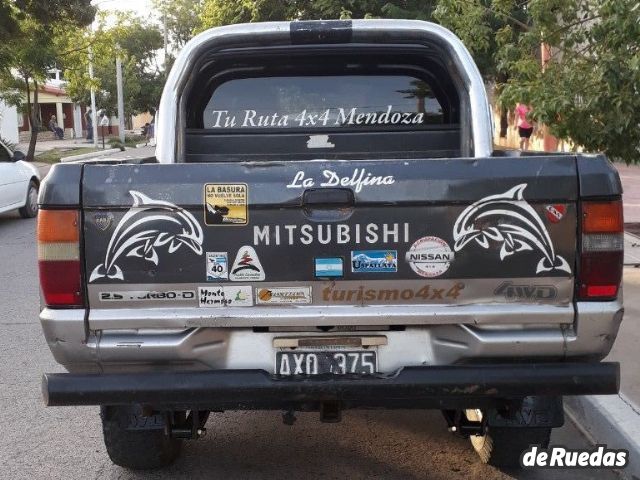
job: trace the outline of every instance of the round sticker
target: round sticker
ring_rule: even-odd
[[[406,260],[410,265],[414,272],[423,277],[436,277],[441,275],[448,270],[450,263],[454,258],[454,254],[445,240],[438,237],[430,236],[421,238],[414,243],[406,254]]]
[[[548,219],[550,221],[553,223],[557,223],[561,221],[564,216],[566,212],[566,205],[558,204],[554,205],[547,205],[545,208],[545,212]]]

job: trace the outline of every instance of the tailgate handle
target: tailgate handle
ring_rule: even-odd
[[[355,203],[354,194],[351,189],[341,188],[321,188],[317,189],[308,189],[304,191],[302,202],[303,207],[327,208],[336,207],[353,207]]]

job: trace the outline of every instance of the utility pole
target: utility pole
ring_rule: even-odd
[[[120,55],[120,49],[119,45],[116,45],[117,56],[116,57],[116,64],[117,86],[117,95],[119,127],[119,135],[121,143],[124,144],[125,140],[125,133],[124,110],[123,87],[122,71],[122,67]]]
[[[95,98],[95,89],[92,81],[90,93],[91,103],[91,109],[93,136],[93,146],[97,149],[98,145],[97,120],[97,116]],[[93,55],[91,47],[89,47],[89,75],[91,80],[93,80],[93,65],[92,63]]]
[[[164,43],[164,60],[165,78],[168,74],[167,70],[168,64],[168,38],[167,21],[167,17],[166,13],[167,9],[167,4],[166,0],[163,3],[163,21]]]

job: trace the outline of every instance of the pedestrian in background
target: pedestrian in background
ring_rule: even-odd
[[[58,126],[57,119],[55,115],[52,115],[51,117],[48,125],[50,130],[54,133],[57,138],[61,140],[64,139],[64,133],[62,129]]]
[[[109,118],[105,111],[103,109],[100,115],[101,115],[100,123],[102,139],[103,149],[105,148],[105,128],[109,128],[110,127],[110,123]]]
[[[86,111],[84,116],[87,133],[86,134],[86,140],[90,142],[93,141],[93,120],[92,111],[89,107]]]
[[[528,116],[531,111],[531,107],[523,103],[518,103],[515,110],[516,124],[520,138],[519,147],[521,151],[525,151],[529,149],[530,138],[533,132],[533,124],[529,120]]]

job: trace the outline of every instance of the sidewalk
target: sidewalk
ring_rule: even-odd
[[[621,392],[632,402],[637,406],[636,410],[640,412],[640,323],[640,268],[625,267],[623,284],[625,313],[618,335],[611,352],[605,360],[610,361],[617,361],[621,363]],[[640,257],[640,246],[636,248]],[[640,439],[640,432],[638,433]]]
[[[100,155],[100,151],[96,152],[95,159],[102,160],[108,159],[109,161],[122,162],[126,162],[138,159],[152,157],[155,155],[155,147],[147,146],[148,147],[134,148],[128,148],[124,151],[118,151],[118,152],[102,156]],[[31,163],[37,167],[42,179],[46,176],[53,165],[48,163],[35,161]],[[54,142],[41,142],[44,143],[56,143]],[[87,163],[92,162],[88,158]],[[58,148],[58,146],[54,146],[53,148]]]
[[[88,142],[83,138],[78,139],[51,140],[37,141],[35,151],[36,155],[48,151],[58,148],[59,149],[70,149],[82,147],[91,147],[93,142]],[[28,143],[19,143],[17,149],[25,153],[28,151],[29,145]],[[98,146],[101,147],[101,142]]]
[[[639,322],[640,310],[640,238],[625,232],[625,265],[623,277],[624,303],[625,311],[623,320],[611,352],[604,361],[620,361],[621,369],[620,395],[573,397],[565,397],[565,409],[568,415],[593,444],[606,444],[611,448],[624,449],[630,451],[630,465],[620,472],[624,479],[640,480],[640,326]],[[632,216],[640,212],[640,202],[638,207],[629,206]]]

